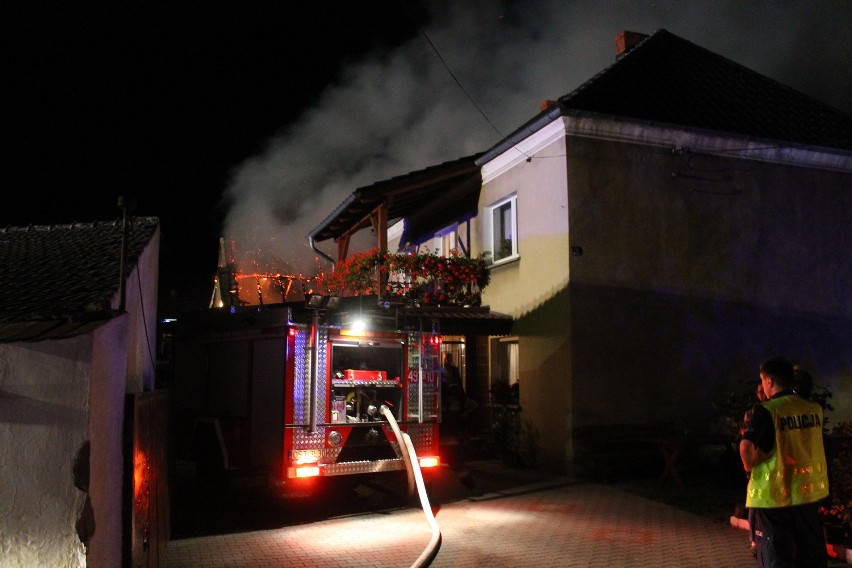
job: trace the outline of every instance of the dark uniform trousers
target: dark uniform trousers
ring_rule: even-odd
[[[754,508],[754,530],[758,565],[764,568],[825,568],[827,564],[827,555],[822,526],[817,511],[820,503],[810,503],[796,506],[773,508]],[[794,563],[789,563],[789,558],[794,558]]]

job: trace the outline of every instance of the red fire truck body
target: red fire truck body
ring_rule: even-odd
[[[355,332],[352,327],[332,322],[324,313],[281,305],[240,310],[209,310],[176,325],[172,334],[173,368],[172,402],[174,431],[179,433],[176,445],[185,460],[194,460],[199,476],[221,468],[221,472],[264,474],[272,485],[278,486],[306,478],[365,475],[406,469],[402,447],[382,409],[389,408],[401,430],[409,434],[422,468],[438,465],[440,398],[439,334],[428,331],[391,329]]]

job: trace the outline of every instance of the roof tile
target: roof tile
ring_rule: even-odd
[[[559,103],[566,112],[581,111],[657,122],[808,145],[852,150],[852,117],[830,106],[664,30],[660,29],[574,91],[560,98]]]
[[[121,251],[122,230],[121,221],[61,225],[0,228],[0,325],[19,324],[62,319],[84,321],[109,309],[111,300],[118,290],[118,276]],[[158,219],[149,217],[134,218],[129,238],[127,270],[128,274],[160,225]]]

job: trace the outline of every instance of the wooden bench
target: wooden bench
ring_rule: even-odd
[[[599,481],[613,481],[619,478],[641,477],[659,471],[658,479],[662,482],[670,477],[677,485],[682,486],[682,481],[678,467],[678,458],[685,442],[685,432],[677,430],[671,422],[628,424],[616,424],[582,427],[574,429],[574,454],[576,475]]]

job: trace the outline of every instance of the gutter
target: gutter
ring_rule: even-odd
[[[502,154],[509,149],[519,144],[555,120],[565,115],[562,105],[557,103],[549,107],[545,110],[534,117],[500,142],[479,156],[474,162],[477,166],[481,166]]]

